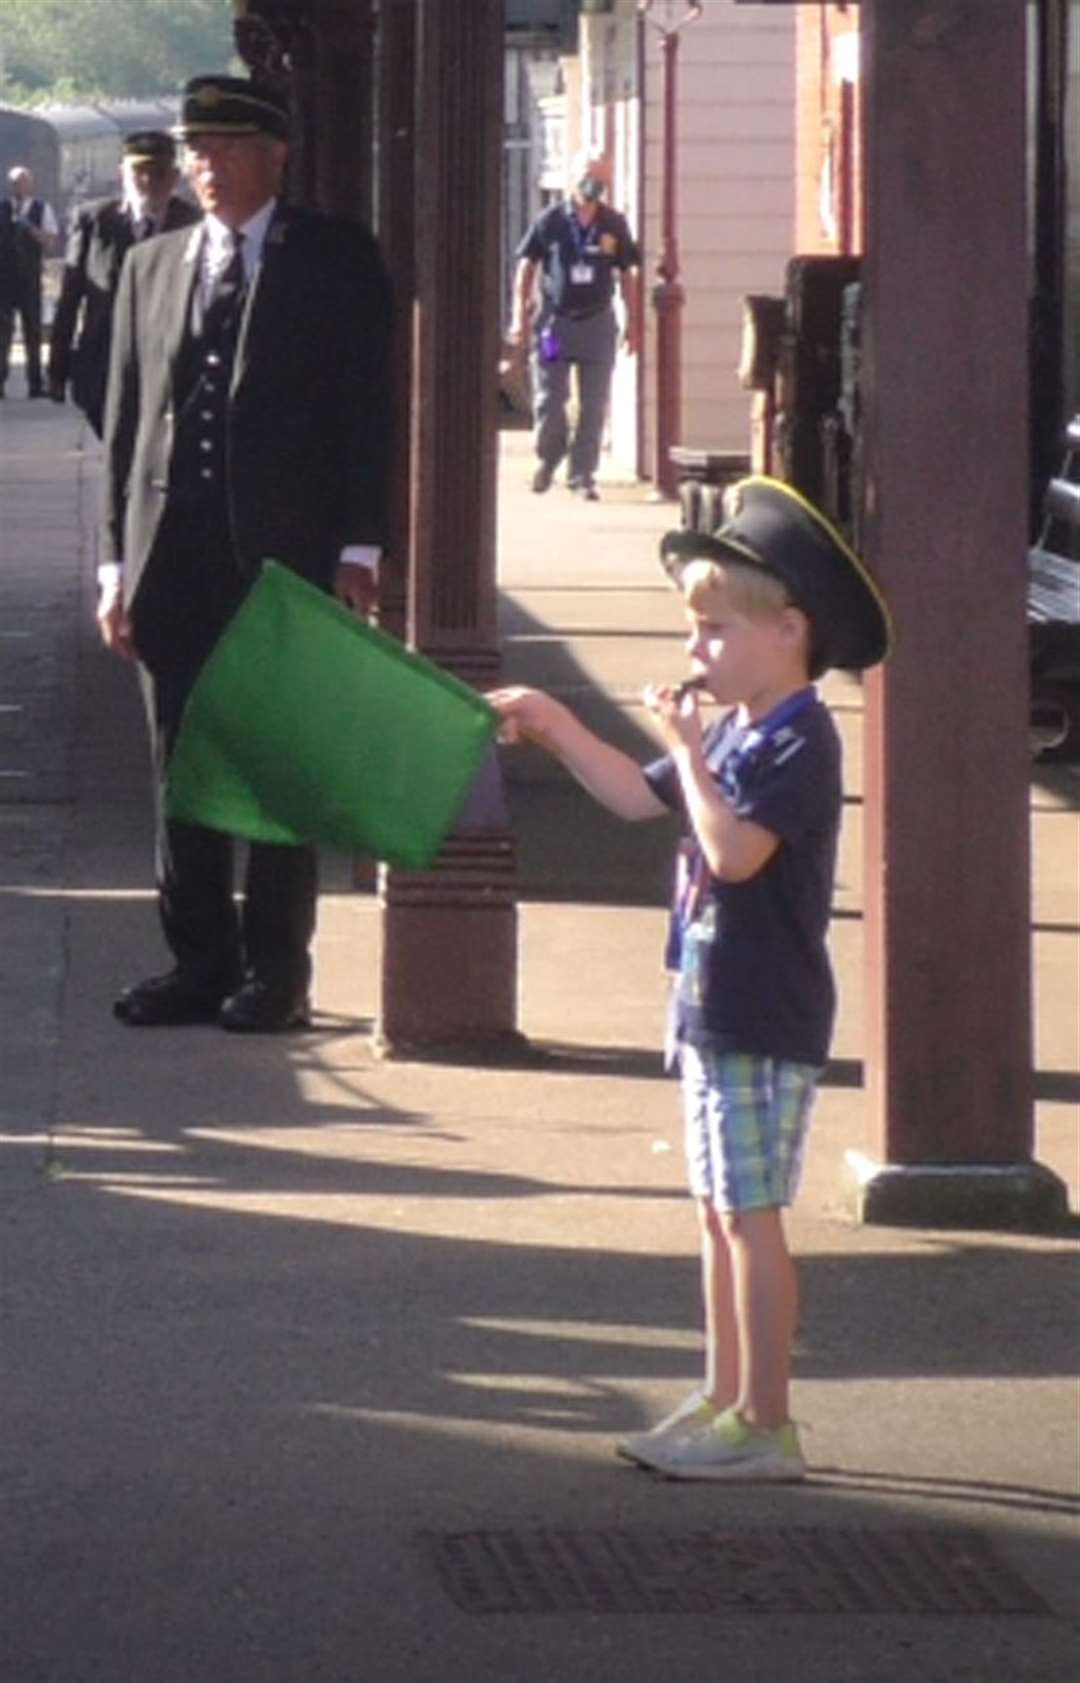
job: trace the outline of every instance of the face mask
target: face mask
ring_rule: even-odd
[[[579,181],[577,188],[580,197],[588,202],[594,202],[600,200],[604,194],[605,188],[603,181],[598,178],[587,176]]]

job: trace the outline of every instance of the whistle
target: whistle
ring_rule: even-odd
[[[702,691],[706,688],[706,681],[703,674],[698,674],[685,680],[677,686],[675,693],[677,701],[681,702],[690,694]]]

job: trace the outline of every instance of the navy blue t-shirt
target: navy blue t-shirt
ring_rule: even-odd
[[[587,228],[579,221],[571,201],[550,206],[533,223],[518,245],[516,256],[542,264],[541,287],[544,298],[556,313],[579,317],[594,314],[610,305],[613,292],[613,271],[637,267],[640,255],[623,215],[603,203],[598,204],[596,215]]]
[[[731,713],[705,732],[705,750],[710,772],[736,813],[778,836],[781,844],[761,871],[743,882],[720,882],[711,875],[692,833],[681,844],[669,944],[669,965],[679,973],[674,1008],[676,1037],[724,1052],[744,1053],[821,1066],[827,1059],[835,1012],[835,987],[826,945],[842,805],[840,740],[829,712],[810,688],[788,702],[775,729],[755,729]],[[685,813],[678,775],[670,755],[643,768],[649,785],[666,806]]]

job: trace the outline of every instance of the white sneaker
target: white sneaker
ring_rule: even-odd
[[[655,1446],[669,1437],[682,1434],[707,1425],[717,1417],[717,1409],[699,1388],[691,1393],[676,1409],[648,1431],[628,1435],[618,1440],[615,1447],[616,1455],[643,1465],[652,1465],[649,1455]]]
[[[680,1480],[744,1482],[793,1482],[805,1478],[806,1468],[793,1421],[775,1430],[761,1430],[748,1425],[734,1409],[727,1409],[705,1422],[675,1431],[650,1443],[648,1437],[639,1438],[637,1459],[644,1465],[669,1478]]]

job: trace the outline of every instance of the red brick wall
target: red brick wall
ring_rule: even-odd
[[[841,81],[837,69],[845,60],[840,40],[858,30],[858,7],[852,3],[797,7],[796,241],[799,253],[858,252],[862,250],[862,200],[859,97],[858,82]]]

